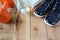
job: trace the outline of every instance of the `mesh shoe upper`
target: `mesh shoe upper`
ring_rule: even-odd
[[[41,16],[45,14],[46,14],[46,12],[50,6],[50,4],[51,6],[54,1],[55,0],[46,0],[42,3],[43,4],[39,6],[35,11],[36,14]]]
[[[53,25],[54,25],[59,22],[60,18],[60,1],[58,0],[57,1],[54,8],[52,10],[47,16],[45,20],[49,23]]]

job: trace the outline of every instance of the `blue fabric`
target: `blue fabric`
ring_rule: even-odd
[[[57,24],[60,20],[60,1],[58,0],[57,1],[56,5],[48,15],[47,13],[46,21],[51,24],[53,25]],[[55,9],[54,10],[54,8],[55,8]]]
[[[42,16],[46,14],[46,12],[50,6],[54,1],[55,0],[47,0],[43,2],[42,5],[41,5],[35,10],[36,14],[40,15],[41,16]]]

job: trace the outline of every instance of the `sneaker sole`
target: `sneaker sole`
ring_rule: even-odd
[[[41,16],[37,14],[34,12],[34,15],[38,17],[44,17],[46,15]]]
[[[56,26],[54,25],[49,24],[44,18],[44,23],[48,25],[49,26]]]

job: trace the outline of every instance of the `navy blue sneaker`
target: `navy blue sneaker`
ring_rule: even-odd
[[[51,12],[48,14],[47,15],[44,21],[47,25],[51,26],[55,26],[60,20],[60,0],[57,0],[55,5]]]
[[[38,17],[44,17],[47,11],[55,1],[56,0],[46,0],[34,11],[34,15],[36,15]]]

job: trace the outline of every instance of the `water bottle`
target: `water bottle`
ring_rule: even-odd
[[[25,0],[14,0],[15,3],[18,10],[22,12],[20,13],[26,14],[27,10],[26,9],[26,5]]]
[[[28,5],[32,7],[33,9],[39,2],[40,4],[41,0],[14,0],[15,3],[18,10],[22,12],[20,13],[26,14],[27,13],[26,6]]]

